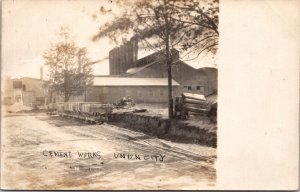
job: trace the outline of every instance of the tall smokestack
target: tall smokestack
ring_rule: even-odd
[[[130,68],[136,67],[137,56],[138,52],[138,39],[136,38],[130,38],[132,39],[128,42],[123,42],[125,43],[119,46],[121,47],[117,47],[109,51],[109,61],[110,75],[118,75],[126,73],[126,71]]]
[[[135,66],[133,67],[137,67],[137,61],[136,63],[138,56],[138,41],[137,37],[133,37],[133,39],[132,37],[130,41],[131,45],[131,50],[133,58],[132,59],[132,64]]]

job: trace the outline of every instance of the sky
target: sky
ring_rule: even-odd
[[[70,30],[71,35],[79,47],[87,47],[88,51],[88,56],[92,61],[99,60],[103,61],[94,66],[94,74],[109,74],[108,63],[107,57],[109,50],[115,46],[108,39],[104,39],[94,42],[90,39],[96,34],[100,24],[106,22],[110,18],[99,14],[100,7],[103,6],[108,9],[114,6],[107,0],[98,1],[94,0],[85,1],[83,0],[76,1],[58,0],[41,0],[37,1],[29,0],[8,0],[3,2],[2,23],[2,76],[20,77],[23,76],[40,77],[40,68],[44,62],[42,56],[44,51],[50,47],[51,43],[55,43],[58,37],[57,34],[61,26],[67,26]]]
[[[40,68],[44,62],[42,55],[49,48],[51,44],[56,42],[58,37],[58,33],[61,26],[65,26],[69,28],[71,35],[79,47],[87,47],[88,52],[88,56],[92,61],[103,60],[93,66],[94,71],[94,75],[104,75],[109,74],[109,69],[108,52],[116,46],[109,39],[101,39],[95,42],[90,39],[97,33],[99,26],[110,20],[113,17],[99,14],[101,5],[106,10],[112,10],[112,13],[117,13],[118,9],[114,2],[107,0],[37,0],[7,0],[2,2],[2,77],[9,76],[13,78],[24,77],[24,76],[40,78]],[[199,66],[210,57],[206,57],[203,61],[200,57],[200,61],[192,61],[194,66]],[[144,51],[139,50],[139,58],[148,54]],[[47,76],[47,69],[44,65],[44,76]]]

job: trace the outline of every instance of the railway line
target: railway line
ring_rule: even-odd
[[[18,187],[22,183],[26,183],[27,189],[41,189],[46,186],[49,189],[54,189],[62,183],[67,183],[66,189],[75,189],[80,188],[91,189],[109,189],[127,186],[130,188],[139,189],[146,187],[151,189],[166,188],[179,178],[189,178],[189,183],[179,181],[175,183],[183,187],[195,186],[196,187],[212,185],[215,181],[216,173],[213,162],[215,158],[215,149],[209,147],[169,142],[138,132],[117,126],[105,123],[101,124],[88,125],[79,120],[52,115],[24,116],[10,116],[4,118],[4,122],[7,128],[1,133],[7,138],[6,145],[2,149],[6,160],[3,164],[5,173],[7,177],[3,180],[3,185],[8,184],[12,187]],[[70,158],[44,156],[45,151],[69,152],[74,155]],[[77,158],[77,152],[96,152],[100,150],[101,159],[95,158]],[[142,158],[119,158],[124,154],[136,156]],[[123,179],[126,174],[126,183],[120,184],[118,181]],[[13,174],[10,171],[11,167],[19,167]],[[30,177],[26,175],[28,172],[33,173]],[[151,185],[152,182],[158,183],[155,186]],[[121,155],[116,159],[117,154]]]
[[[86,130],[79,129],[77,130],[73,129],[69,131],[74,133],[80,135],[84,133],[91,137],[101,136],[101,138],[104,137],[108,140],[113,144],[118,145],[119,141],[127,141],[125,144],[127,148],[134,150],[138,150],[147,153],[153,152],[153,148],[157,152],[165,154],[169,157],[179,159],[185,161],[192,162],[190,163],[201,165],[213,168],[213,164],[217,156],[210,156],[198,154],[189,150],[174,146],[175,145],[170,145],[162,140],[152,136],[137,132],[131,131],[125,128],[121,129],[117,126],[106,124],[101,125],[88,125],[88,133],[86,133]],[[116,134],[112,134],[106,130],[107,128],[112,130]],[[96,140],[99,138],[90,138]],[[68,127],[63,128],[68,130]],[[68,120],[72,122],[72,119]]]

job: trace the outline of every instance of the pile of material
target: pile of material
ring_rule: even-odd
[[[203,116],[208,116],[211,112],[213,104],[216,104],[216,101],[211,100],[207,100],[204,95],[198,94],[186,93],[182,93],[181,97],[176,97],[175,104],[175,116],[181,119],[185,119],[189,118],[190,115]]]
[[[120,109],[126,108],[130,108],[136,105],[135,104],[135,103],[133,99],[129,96],[127,97],[123,97],[120,101],[120,102],[116,104],[116,108],[118,109],[122,108]]]

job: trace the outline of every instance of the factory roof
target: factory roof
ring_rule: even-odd
[[[126,71],[126,75],[125,73],[124,76],[129,76],[137,73],[155,64],[159,64],[159,62],[158,61],[154,61],[150,63],[142,66],[138,67],[131,68]],[[218,69],[214,67],[205,67],[195,68],[195,66],[190,65],[183,61],[179,60],[176,62],[187,66],[195,70],[202,71],[209,70],[207,69],[216,70]]]
[[[168,82],[167,78],[135,78],[119,77],[115,77],[101,76],[96,77],[98,76],[94,77],[94,86],[168,86]],[[178,82],[177,82],[174,80],[172,80],[172,85],[175,86],[179,86]]]

